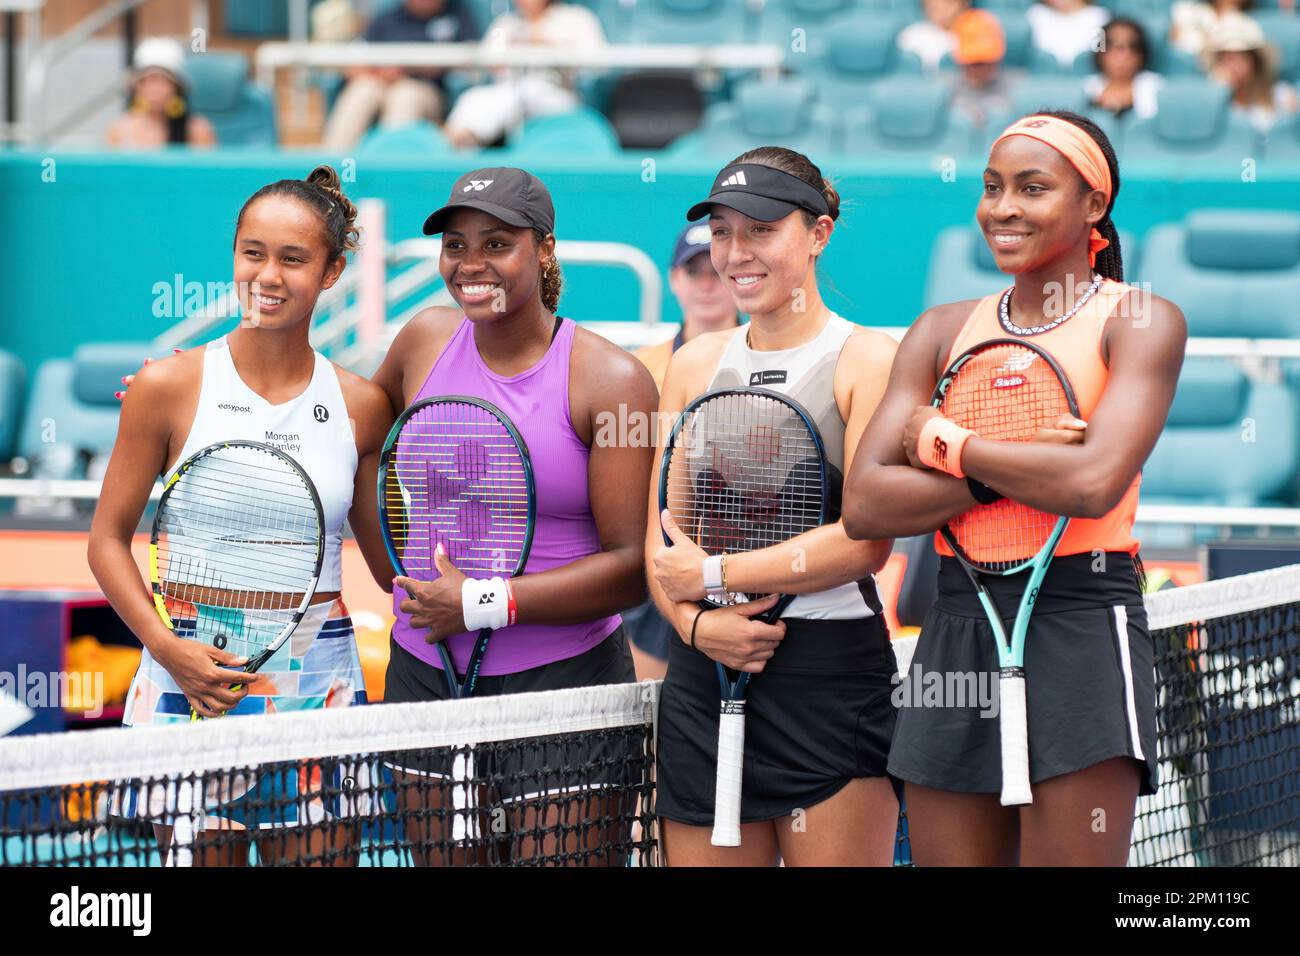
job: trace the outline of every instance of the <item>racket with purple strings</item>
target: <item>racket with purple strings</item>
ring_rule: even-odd
[[[535,487],[528,449],[516,428],[502,411],[488,402],[465,396],[448,396],[419,401],[403,412],[391,429],[382,451],[378,479],[378,498],[383,536],[394,567],[399,574],[425,583],[440,577],[434,562],[434,549],[440,542],[453,564],[469,577],[483,579],[521,574],[527,562],[535,524]],[[492,629],[484,628],[478,634],[460,680],[447,640],[437,644],[452,698],[472,696]]]

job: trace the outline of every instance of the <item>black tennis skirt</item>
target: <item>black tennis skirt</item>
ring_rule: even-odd
[[[1069,555],[1055,559],[1049,568],[1032,615],[1024,652],[1031,784],[1078,771],[1114,757],[1130,757],[1142,764],[1140,793],[1152,794],[1158,787],[1153,649],[1134,560],[1126,553]],[[1000,732],[996,704],[999,666],[996,642],[969,578],[955,558],[944,557],[940,565],[937,600],[925,619],[906,678],[900,688],[898,718],[887,768],[906,782],[958,792],[995,793],[1001,790]],[[984,579],[1010,634],[1026,575]]]
[[[885,623],[879,616],[850,620],[785,619],[787,633],[766,669],[751,677],[747,696],[741,821],[747,823],[776,819],[828,799],[854,778],[887,776],[886,763],[895,718],[890,696],[895,684],[896,664]],[[714,814],[720,689],[714,661],[675,638],[671,643],[659,711],[657,811],[667,819],[694,826],[712,826]]]

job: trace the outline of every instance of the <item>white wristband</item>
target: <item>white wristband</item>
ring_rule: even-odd
[[[466,578],[462,586],[462,605],[464,621],[468,631],[476,631],[486,628],[498,629],[508,625],[508,593],[505,579],[500,576],[489,579]]]
[[[703,560],[702,567],[703,585],[706,592],[710,593],[721,592],[723,587],[722,576],[722,556],[708,556]]]

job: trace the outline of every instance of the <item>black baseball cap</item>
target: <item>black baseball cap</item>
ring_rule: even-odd
[[[427,217],[422,230],[427,235],[441,233],[450,214],[461,208],[477,209],[516,227],[537,228],[548,234],[554,231],[555,214],[551,196],[541,180],[525,170],[509,167],[493,167],[474,170],[457,179],[446,204]]]
[[[711,229],[707,222],[695,222],[690,224],[682,231],[677,240],[670,264],[671,268],[677,268],[698,255],[709,253],[711,244]]]
[[[727,206],[755,220],[770,222],[782,219],[797,209],[804,209],[816,215],[829,215],[829,206],[823,193],[797,177],[769,166],[758,164],[737,164],[723,169],[715,180],[708,199],[691,206],[685,217],[692,221],[709,214],[713,205]]]

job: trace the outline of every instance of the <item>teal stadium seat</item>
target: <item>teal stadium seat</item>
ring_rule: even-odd
[[[219,145],[224,146],[247,146],[272,147],[277,144],[275,113],[271,93],[250,81],[248,58],[240,53],[215,51],[187,57],[187,67],[193,79],[192,109],[208,118],[215,129]]]
[[[758,16],[755,40],[761,43],[777,45],[785,51],[787,67],[799,71],[804,70],[824,56],[829,46],[834,24],[840,15],[855,8],[855,0],[763,0]],[[801,31],[802,50],[796,53],[793,49],[796,30]]]
[[[108,454],[116,438],[120,403],[113,395],[122,388],[121,377],[138,371],[144,357],[157,351],[150,343],[92,343],[79,346],[72,358],[47,360],[38,368],[29,397],[18,446],[18,454],[34,463],[33,470],[45,478],[76,478],[84,475],[83,455]]]
[[[634,0],[623,42],[640,43],[742,43],[750,40],[755,19],[742,0]]]
[[[0,350],[0,462],[7,461],[13,456],[19,432],[19,426],[23,400],[26,389],[26,375],[24,366],[20,359],[11,353]]]
[[[1069,110],[1085,115],[1091,115],[1092,110],[1081,79],[1074,76],[1029,76],[1016,86],[1012,95],[1012,106],[1006,112],[988,116],[981,144],[986,147],[991,146],[992,139],[1015,120],[1027,114],[1048,110]]]
[[[559,157],[610,158],[622,154],[615,131],[607,119],[599,112],[587,106],[581,106],[572,112],[534,118],[527,121],[507,147],[522,157],[555,156]]]
[[[1264,146],[1263,159],[1264,163],[1292,164],[1300,163],[1300,115],[1293,115],[1277,123],[1269,133]]]
[[[1282,13],[1278,11],[1252,11],[1251,16],[1259,23],[1270,43],[1275,46],[1280,54],[1279,77],[1294,84],[1300,81],[1300,15]]]
[[[932,248],[923,301],[925,309],[948,302],[980,298],[1006,288],[1014,280],[997,268],[992,252],[978,227],[962,225],[945,228],[939,234]],[[1127,276],[1138,275],[1139,251],[1135,235],[1126,230],[1120,230],[1120,241]]]
[[[429,121],[418,121],[413,123],[395,127],[376,127],[365,136],[357,150],[358,155],[366,156],[385,155],[423,157],[448,157],[454,154],[454,149],[445,137],[439,127]]]
[[[830,38],[826,54],[807,63],[804,75],[814,78],[821,101],[831,106],[838,113],[861,107],[866,103],[871,84],[896,74],[920,75],[920,59],[913,53],[900,51],[897,46],[897,36],[905,21],[857,11],[838,16],[829,22]],[[926,85],[935,86],[932,79]]]
[[[706,110],[699,129],[677,140],[667,151],[673,156],[691,156],[702,152],[714,157],[730,158],[756,146],[775,144],[799,151],[816,159],[840,152],[841,140],[835,113],[830,107],[817,101],[815,86],[808,79],[788,77],[775,80],[753,80],[736,86],[732,101],[712,105]]]
[[[975,130],[965,117],[949,109],[950,94],[947,88],[926,76],[894,76],[871,85],[866,106],[849,114],[846,119],[845,148],[849,154],[862,156],[969,157],[978,151]]]
[[[1229,90],[1205,78],[1172,77],[1167,79],[1158,96],[1157,116],[1131,123],[1124,133],[1122,159],[1156,161],[1166,164],[1205,161],[1238,165],[1245,158],[1257,155],[1256,135],[1249,121],[1229,110]]]
[[[1300,213],[1287,211],[1199,210],[1189,214],[1184,222],[1156,226],[1145,236],[1141,278],[1149,283],[1153,292],[1177,302],[1186,314],[1190,335],[1200,337],[1300,337]]]
[[[1300,401],[1294,391],[1279,383],[1251,381],[1241,370],[1226,361],[1194,358],[1186,360],[1166,426],[1143,470],[1142,501],[1153,504],[1216,505],[1247,507],[1291,504],[1293,482],[1300,465]]]

